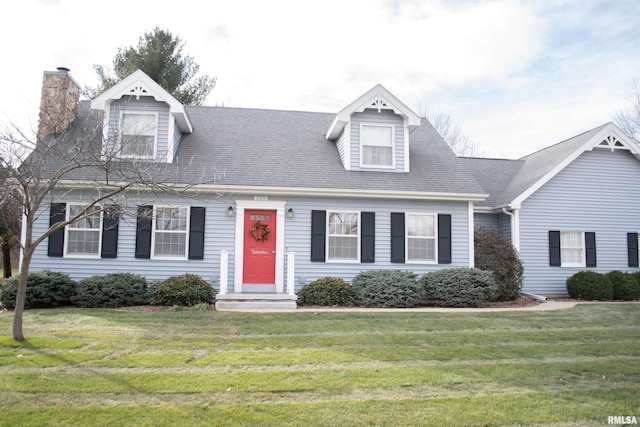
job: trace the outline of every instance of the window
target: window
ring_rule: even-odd
[[[436,249],[436,216],[432,214],[406,214],[406,229],[407,261],[412,262],[436,262],[437,258]]]
[[[153,158],[155,153],[155,148],[157,129],[157,114],[153,113],[141,113],[123,112],[121,123],[121,157],[144,158]]]
[[[66,254],[74,256],[99,256],[101,244],[102,210],[100,206],[95,206],[89,209],[85,217],[73,223],[69,224],[66,228]],[[67,211],[67,220],[75,216],[87,207],[85,205],[69,204]]]
[[[186,258],[187,234],[189,218],[189,209],[185,207],[156,207],[153,222],[153,257],[176,258]]]
[[[583,231],[561,231],[560,234],[561,261],[561,265],[566,267],[585,266],[585,255],[584,246],[585,240]]]
[[[361,155],[361,166],[366,167],[377,167],[390,168],[394,167],[394,125],[382,125],[360,124],[360,131]]]
[[[329,261],[359,261],[359,213],[355,212],[327,212],[328,220],[328,250],[327,257]]]

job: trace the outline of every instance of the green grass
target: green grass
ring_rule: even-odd
[[[542,312],[460,313],[301,312],[284,314],[250,314],[192,310],[169,312],[141,312],[79,309],[27,310],[24,316],[27,341],[19,344],[10,338],[12,312],[0,313],[0,425],[51,426],[100,425],[137,426],[248,425],[252,426],[487,425],[603,425],[611,415],[640,416],[640,304],[582,304],[571,310]]]

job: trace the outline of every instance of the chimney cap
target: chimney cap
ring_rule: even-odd
[[[70,69],[66,67],[60,66],[61,67],[57,67],[57,69],[58,71],[67,73],[70,72]]]

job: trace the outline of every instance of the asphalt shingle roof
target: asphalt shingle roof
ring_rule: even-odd
[[[479,206],[496,207],[503,206],[511,202],[551,171],[582,146],[603,128],[608,125],[606,124],[516,160],[498,159],[468,158],[462,159],[475,178],[490,196],[486,201],[478,203]]]

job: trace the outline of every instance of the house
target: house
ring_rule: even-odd
[[[183,106],[144,73],[138,70],[93,100],[78,103],[73,80],[65,68],[44,74],[42,105],[56,104],[47,99],[57,97],[75,117],[62,136],[72,145],[86,139],[88,148],[114,160],[119,174],[134,165],[156,185],[134,186],[108,201],[89,218],[60,229],[35,251],[31,264],[34,270],[49,269],[66,272],[76,279],[125,270],[155,280],[187,272],[202,276],[218,290],[216,306],[220,309],[275,307],[295,308],[296,292],[305,284],[325,276],[337,276],[349,281],[362,271],[377,269],[402,269],[421,274],[445,268],[474,266],[473,230],[476,225],[496,227],[520,250],[525,266],[525,291],[544,294],[565,294],[564,279],[580,269],[637,269],[640,196],[634,184],[640,176],[637,147],[611,123],[519,160],[470,159],[457,157],[427,120],[421,118],[383,86],[377,85],[336,113],[193,106]],[[53,194],[34,229],[37,235],[59,220],[70,217],[115,176],[75,170]],[[106,215],[114,207],[118,207],[119,215]],[[173,187],[182,191],[161,191]]]
[[[566,294],[566,279],[580,270],[589,270],[605,273],[613,270],[638,271],[638,231],[640,227],[640,155],[639,146],[611,122],[517,160],[465,158],[461,159],[490,196],[474,205],[476,226],[497,227],[519,252],[524,268],[523,290],[535,294],[548,295]]]
[[[323,276],[337,276],[349,281],[362,271],[374,269],[400,269],[423,273],[443,268],[473,266],[474,205],[488,196],[431,125],[379,84],[336,113],[322,113],[218,107],[184,106],[141,71],[137,71],[93,100],[79,102],[77,116],[66,131],[70,144],[92,132],[103,153],[114,154],[122,164],[136,163],[165,184],[190,187],[180,194],[160,193],[151,188],[131,189],[110,204],[122,205],[132,219],[114,218],[97,210],[94,217],[61,229],[34,253],[31,268],[64,271],[76,279],[109,272],[128,271],[156,280],[187,272],[202,276],[218,290],[217,308],[280,306],[295,307],[296,292],[303,285]],[[84,202],[83,192],[94,191],[105,178],[87,178],[86,171],[76,173],[55,193],[36,227],[36,234],[77,211]],[[45,73],[43,95],[49,78],[69,77],[67,70]]]

